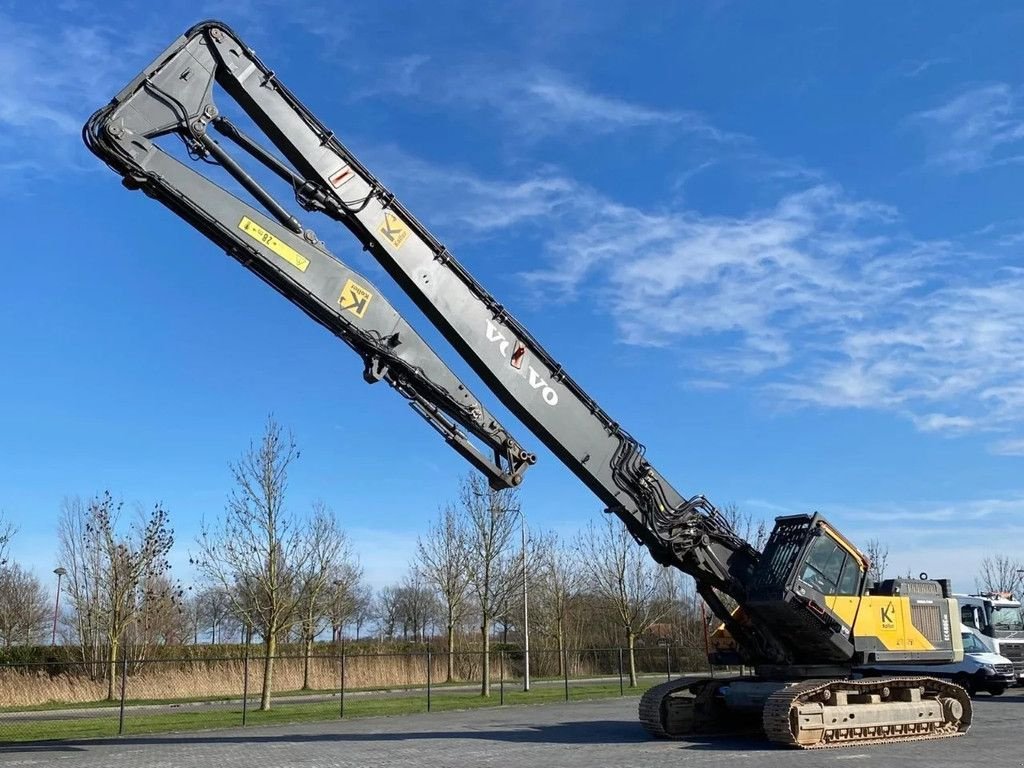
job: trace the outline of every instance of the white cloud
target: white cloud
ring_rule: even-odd
[[[1018,439],[1007,439],[998,441],[991,446],[991,450],[994,454],[1009,456],[1024,456],[1024,439],[1016,438]]]
[[[953,172],[971,172],[990,166],[1024,162],[1024,111],[1019,92],[1004,82],[968,89],[938,107],[918,113],[911,118],[924,129],[929,145],[931,163]]]
[[[594,300],[616,320],[620,341],[637,346],[686,347],[703,366],[692,373],[695,386],[732,381],[753,382],[776,403],[832,408],[859,408],[889,411],[911,421],[920,431],[950,435],[982,431],[1010,433],[993,451],[1007,453],[1024,418],[1024,270],[1000,266],[993,254],[958,242],[917,240],[905,232],[897,210],[852,196],[836,185],[818,183],[780,196],[773,206],[733,216],[712,216],[688,209],[645,209],[623,204],[552,170],[511,182],[480,179],[468,171],[441,169],[402,157],[384,170],[395,169],[430,216],[457,237],[481,236],[519,224],[521,237],[531,230],[544,244],[547,266],[527,272],[525,277],[555,300]],[[461,200],[455,210],[439,202],[456,196]]]
[[[718,144],[747,143],[748,137],[718,129],[701,113],[691,110],[651,106],[613,95],[598,93],[556,71],[539,67],[528,67],[522,70],[501,70],[480,63],[460,64],[449,59],[435,60],[428,55],[414,54],[386,62],[376,69],[377,78],[354,93],[359,98],[400,95],[434,103],[486,112],[514,125],[516,136],[534,138],[570,132],[581,134],[600,134],[636,129],[665,127]]]

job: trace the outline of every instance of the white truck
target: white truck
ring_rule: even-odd
[[[1014,668],[1014,676],[1016,685],[1024,685],[1024,609],[1011,593],[1002,592],[971,595],[955,595],[960,607],[962,625],[977,629],[981,634],[989,650],[1010,660]]]

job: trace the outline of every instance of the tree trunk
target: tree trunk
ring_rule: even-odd
[[[276,628],[268,630],[265,642],[265,650],[264,669],[260,708],[261,711],[269,711],[271,707],[272,683],[274,656],[276,654],[277,638]]]
[[[490,637],[490,621],[485,619],[481,627],[483,646],[483,659],[482,678],[481,697],[490,697],[490,659],[489,655],[490,651],[489,643]]]
[[[637,686],[637,677],[635,657],[635,638],[632,630],[628,628],[626,629],[629,665],[629,687],[634,688]]]
[[[115,641],[111,639],[110,646],[110,651],[108,663],[108,680],[107,701],[115,701],[115,688],[116,666],[119,644]]]
[[[454,682],[454,624],[450,622],[447,627],[447,682]]]
[[[310,630],[305,631],[303,679],[302,690],[310,690],[309,674],[310,668],[310,661],[313,643],[313,637]]]

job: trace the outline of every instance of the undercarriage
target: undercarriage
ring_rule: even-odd
[[[970,697],[963,688],[947,681],[926,677],[882,677],[862,679],[828,679],[772,680],[757,677],[681,679],[650,688],[640,700],[639,717],[647,731],[660,738],[687,739],[701,736],[764,735],[775,743],[804,749],[825,748],[960,736],[970,728],[972,712]]]

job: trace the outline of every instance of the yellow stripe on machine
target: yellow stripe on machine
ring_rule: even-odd
[[[239,229],[301,271],[305,271],[310,263],[308,259],[244,215],[238,225]]]

